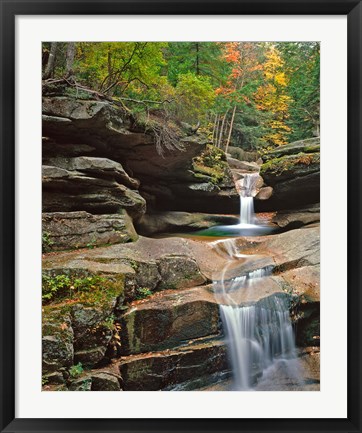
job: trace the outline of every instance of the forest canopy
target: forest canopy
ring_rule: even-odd
[[[165,119],[190,124],[191,128],[200,128],[216,146],[227,150],[230,144],[248,150],[252,149],[263,150],[272,148],[294,141],[319,135],[320,47],[318,42],[76,42],[49,42],[42,45],[43,80],[50,82],[65,80],[78,98],[91,90],[111,98],[135,115],[157,113]]]

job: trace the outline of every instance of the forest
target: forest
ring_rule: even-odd
[[[227,151],[229,144],[248,150],[268,150],[287,143],[319,135],[319,42],[272,42],[127,42],[95,43],[89,42],[43,43],[43,79],[48,81],[65,79],[74,86],[67,91],[79,97],[90,91],[101,94],[117,102],[152,128],[152,114],[161,119],[188,123],[193,128],[200,128],[212,141],[214,145]]]

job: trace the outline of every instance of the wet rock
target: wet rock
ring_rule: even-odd
[[[228,370],[228,364],[225,346],[220,341],[186,346],[177,350],[172,350],[164,352],[123,358],[120,363],[120,370],[124,390],[160,390],[175,384],[200,377],[215,372]]]
[[[110,215],[92,215],[83,211],[78,212],[55,212],[42,214],[42,224],[43,238],[46,237],[46,244],[42,246],[45,247],[47,251],[87,247],[91,247],[108,244],[122,243],[127,242],[134,241],[138,238],[131,219],[126,212]]]

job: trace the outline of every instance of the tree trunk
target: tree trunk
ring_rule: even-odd
[[[212,142],[214,146],[215,140],[215,136],[216,128],[218,120],[218,114],[215,114],[215,118],[213,127],[212,138]]]
[[[69,42],[68,44],[67,42],[66,57],[66,78],[72,78],[74,74],[73,68],[75,56],[75,43],[73,42]]]
[[[229,109],[226,110],[228,111],[226,111],[224,116],[223,117],[221,125],[220,134],[219,136],[218,147],[221,148],[222,141],[224,128],[225,122]]]
[[[45,80],[50,78],[53,74],[54,73],[55,59],[57,47],[57,42],[52,42],[50,47],[50,51],[48,61],[42,78]]]
[[[220,119],[218,114],[217,117],[216,124],[215,135],[215,139],[214,144],[217,148],[218,146],[218,138],[220,123]]]
[[[196,75],[200,75],[199,60],[199,43],[196,42]]]
[[[235,104],[233,111],[230,126],[229,132],[225,148],[225,153],[229,152],[228,151],[229,144],[230,142],[231,136],[234,120],[236,110],[236,106]]]

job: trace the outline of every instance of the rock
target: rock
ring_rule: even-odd
[[[45,377],[60,378],[58,373],[52,376],[48,375],[60,371],[63,367],[67,368],[73,365],[73,359],[74,355],[73,342],[74,335],[69,313],[63,311],[59,309],[48,309],[43,311],[42,328],[42,373]]]
[[[179,349],[151,354],[126,357],[122,358],[119,367],[122,378],[123,390],[161,390],[172,385],[189,380],[198,378],[216,372],[229,370],[225,346],[219,341],[212,341],[210,342],[190,345]]]
[[[45,160],[43,167],[43,212],[58,212],[85,211],[98,214],[107,213],[116,213],[125,210],[134,218],[138,218],[147,210],[145,201],[138,192],[130,189],[122,183],[138,185],[137,181],[131,180],[120,165],[106,159],[102,162],[101,158],[56,158]]]
[[[254,151],[246,151],[239,147],[231,146],[230,147],[229,145],[228,152],[231,157],[240,161],[251,162],[255,162],[259,159],[259,155],[258,152]]]
[[[159,290],[177,288],[185,288],[192,287],[204,284],[206,281],[205,277],[200,272],[200,270],[195,260],[186,256],[179,256],[174,255],[170,256],[164,256],[158,260],[158,267],[161,278],[157,288]]]
[[[84,156],[78,156],[80,157],[67,158],[61,157],[43,158],[43,162],[45,166],[54,166],[69,171],[73,171],[82,173],[91,177],[111,179],[115,180],[119,183],[136,190],[139,186],[139,181],[130,177],[125,171],[120,163],[114,161],[107,158]]]
[[[86,375],[87,376],[83,376],[83,377],[73,381],[70,385],[69,388],[70,391],[91,391],[92,382],[92,378],[90,376]]]
[[[105,215],[92,215],[83,211],[77,212],[62,212],[42,213],[42,219],[43,245],[47,251],[87,247],[92,247],[102,245],[128,242],[136,240],[138,236],[135,230],[131,219],[125,211],[119,214]]]
[[[159,212],[151,214],[144,214],[136,224],[136,228],[139,234],[145,236],[149,236],[158,233],[173,233],[198,230],[209,228],[220,224],[227,225],[237,224],[240,221],[238,217],[230,215],[221,215],[171,211],[167,212]]]
[[[272,196],[273,192],[273,189],[274,188],[266,186],[268,187],[262,187],[259,191],[255,197],[255,200],[267,200]]]
[[[244,170],[242,171],[249,172],[258,172],[260,168],[260,167],[257,163],[253,162],[240,161],[240,160],[232,158],[227,158],[228,163],[231,169]]]
[[[316,227],[304,228],[294,230],[278,234],[260,237],[250,237],[238,238],[236,242],[241,253],[252,254],[262,254],[268,256],[274,260],[275,266],[274,272],[284,272],[290,269],[306,266],[320,265],[320,229],[317,225]]]
[[[152,128],[147,124],[138,124],[125,112],[109,102],[74,98],[65,96],[44,96],[43,104],[44,165],[44,192],[43,196],[44,210],[48,212],[83,210],[94,214],[117,213],[121,209],[125,209],[132,218],[138,219],[145,210],[144,196],[153,197],[149,204],[158,210],[171,210],[228,213],[238,212],[238,197],[224,152],[209,145],[205,137],[196,133],[188,137],[174,125],[167,123],[161,118],[151,118],[157,128]],[[171,131],[174,143],[172,150],[168,149],[165,143],[156,144],[155,129],[162,131]],[[142,181],[137,193],[138,183],[134,177]],[[218,199],[210,205],[210,198]]]
[[[311,146],[305,144],[310,142],[305,140],[302,144],[299,142],[289,144],[291,145],[282,146],[266,154],[264,158],[265,162],[261,167],[260,173],[267,185],[273,188],[273,194],[267,201],[255,201],[256,211],[287,209],[298,207],[312,203],[318,203],[320,200],[320,164],[319,139],[313,139]]]
[[[183,152],[175,151],[166,153],[163,158],[158,155],[156,149],[151,147],[145,147],[142,158],[131,153],[128,158],[127,163],[135,176],[141,180],[140,191],[154,197],[153,203],[154,207],[153,211],[168,210],[194,212],[232,213],[237,212],[239,196],[236,191],[231,172],[226,160],[226,156],[221,150],[209,145],[207,140],[195,135],[181,140],[183,147]]]
[[[263,155],[263,161],[268,161],[272,159],[279,158],[283,156],[290,155],[294,155],[302,153],[309,153],[320,152],[320,137],[316,137],[308,139],[293,142],[288,144],[280,146],[268,152]]]
[[[293,229],[301,227],[305,225],[319,223],[320,219],[320,207],[319,203],[305,208],[292,210],[278,211],[272,219],[272,223],[276,223],[279,227],[287,229]]]
[[[166,293],[162,296],[157,295],[144,303],[132,305],[129,311],[122,317],[121,328],[121,349],[123,354],[133,354],[165,349],[174,347],[187,340],[212,335],[219,334],[219,309],[212,294],[205,289],[193,289],[186,291],[178,291],[174,293]]]
[[[152,142],[152,138],[143,133],[131,132],[130,129],[132,124],[131,120],[127,114],[107,101],[86,100],[63,96],[57,96],[53,97],[43,97],[42,103],[43,117],[43,136],[54,137],[59,143],[80,142],[92,146],[98,151],[104,151],[106,142],[109,147],[109,155],[114,151]]]
[[[58,371],[51,373],[42,375],[42,382],[47,385],[56,385],[56,384],[60,385],[65,383],[65,381],[62,372]]]
[[[74,360],[75,364],[80,362],[83,366],[91,368],[96,367],[104,357],[109,343],[113,335],[113,310],[115,306],[115,302],[108,305],[103,305],[102,308],[90,307],[87,308],[82,305],[77,305],[72,308],[72,323],[74,331]]]
[[[116,245],[78,252],[72,252],[60,253],[56,256],[51,256],[43,259],[43,271],[49,274],[76,273],[80,272],[85,275],[93,275],[102,274],[105,278],[108,274],[110,279],[120,276],[124,282],[124,288],[122,293],[128,303],[138,297],[137,290],[146,288],[152,291],[167,288],[173,288],[188,287],[203,283],[207,280],[201,273],[189,244],[186,240],[178,238],[158,239],[152,239],[140,237],[138,241],[134,243]],[[162,279],[164,284],[159,285]]]
[[[119,380],[120,382],[120,378],[112,374],[105,372],[98,372],[100,373],[96,373],[92,374],[92,381],[91,390],[94,391],[119,391],[121,390]]]

